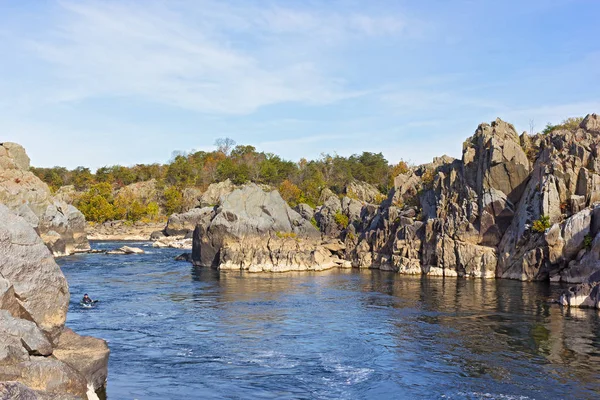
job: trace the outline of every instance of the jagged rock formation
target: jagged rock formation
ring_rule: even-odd
[[[395,178],[393,189],[380,205],[370,203],[376,195],[362,185],[349,185],[346,197],[340,198],[328,189],[322,190],[321,205],[314,210],[305,205],[296,206],[301,222],[316,221],[323,237],[342,240],[344,249],[338,249],[339,256],[359,268],[380,268],[408,274],[578,282],[585,282],[589,276],[600,269],[600,163],[598,156],[600,141],[600,124],[598,116],[589,114],[575,131],[556,130],[549,134],[518,135],[513,126],[499,119],[479,126],[474,135],[464,143],[462,158],[457,160],[446,156],[434,159],[432,163],[416,167]],[[258,218],[272,208],[235,196],[229,198],[208,219],[198,224],[194,240],[194,260],[203,265],[233,266],[259,264],[276,254],[303,254],[303,247],[283,246],[281,240],[273,240],[272,232],[280,228],[257,226],[248,220]],[[265,238],[267,251],[255,253],[261,233]],[[294,232],[293,228],[285,228],[284,232]]]
[[[319,232],[312,224],[290,208],[277,191],[266,191],[256,184],[248,184],[221,198],[221,205],[216,208],[214,215],[197,224],[194,234],[192,258],[194,264],[201,266],[217,267],[223,270],[247,270],[251,272],[266,271],[278,272],[296,270],[321,270],[338,266],[349,267],[349,263],[343,261],[338,255],[344,248],[341,243],[323,243]]]
[[[37,229],[42,238],[54,255],[59,256],[90,250],[85,230],[86,225],[84,216],[74,207],[62,201],[53,198],[47,185],[29,171],[29,158],[21,145],[10,143],[1,143],[0,148],[0,204],[4,204],[16,213],[26,219],[29,224]]]
[[[362,213],[363,223],[359,238],[346,238],[349,259],[358,267],[391,269],[399,272],[454,276],[497,277],[527,280],[556,280],[580,282],[599,268],[595,237],[600,226],[599,210],[589,208],[600,199],[600,162],[596,160],[599,143],[597,116],[589,115],[575,132],[555,131],[548,135],[518,136],[513,126],[500,120],[480,125],[474,135],[464,143],[462,160],[440,158],[396,178],[395,187],[384,204],[374,212],[364,207]],[[544,232],[535,232],[532,224],[543,217],[548,217],[552,227]]]
[[[368,183],[355,180],[353,180],[345,187],[344,191],[346,196],[352,199],[358,200],[362,202],[371,203],[380,203],[384,197],[376,187]]]
[[[102,390],[106,383],[109,350],[105,342],[99,339],[79,336],[64,326],[70,297],[67,282],[48,249],[32,227],[22,218],[12,213],[7,207],[0,205],[0,289],[0,381],[19,382],[0,384],[0,393],[8,393],[12,396],[30,396],[22,398],[86,398],[89,391]]]

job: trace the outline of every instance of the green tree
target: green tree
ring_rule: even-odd
[[[168,187],[164,192],[164,201],[163,206],[167,215],[169,215],[182,212],[183,204],[183,196],[180,190],[175,187]]]
[[[94,178],[89,168],[79,166],[72,171],[72,183],[77,190],[85,190],[94,182]]]
[[[77,208],[82,212],[88,221],[97,222],[103,222],[114,219],[117,217],[113,203],[112,188],[109,183],[100,183],[90,187],[89,190],[80,197],[76,204]]]
[[[167,169],[166,178],[167,183],[175,186],[180,189],[191,186],[195,180],[192,165],[188,161],[187,157],[180,155],[175,157],[172,163],[170,163]]]

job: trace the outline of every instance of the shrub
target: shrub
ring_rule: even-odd
[[[302,202],[303,197],[301,189],[296,185],[286,179],[279,185],[278,190],[282,197],[291,207],[295,207],[297,205]]]
[[[584,237],[584,246],[586,250],[590,250],[592,246],[593,241],[593,237],[589,234]]]
[[[388,198],[386,196],[382,194],[378,194],[375,198],[374,200],[374,204],[380,204]]]
[[[278,238],[297,238],[297,237],[296,233],[290,232],[283,232],[278,231],[277,230],[276,235]]]
[[[540,233],[544,233],[551,226],[549,216],[545,216],[543,215],[537,220],[533,222],[533,226],[532,227],[533,231]]]
[[[100,195],[93,195],[89,196],[83,195],[77,206],[78,208],[83,214],[88,221],[97,222],[102,223],[114,219],[115,215],[114,206],[104,197]]]
[[[320,229],[317,221],[313,216],[310,221],[313,226],[317,229],[319,230]]]
[[[350,190],[346,192],[345,196],[351,199],[358,200],[360,200],[358,196],[353,190]],[[340,197],[343,197],[341,194]]]
[[[423,186],[427,189],[431,189],[433,185],[435,174],[433,170],[429,169],[427,169],[423,174],[421,177],[423,184]]]
[[[334,214],[334,219],[336,223],[344,228],[346,228],[347,227],[349,223],[349,219],[348,216],[344,215],[341,211],[337,211],[335,215]]]
[[[564,120],[559,124],[555,125],[548,123],[542,132],[545,134],[548,134],[556,130],[563,129],[572,131],[577,129],[583,120],[583,117],[572,117]]]
[[[149,202],[146,208],[146,215],[151,218],[153,219],[159,216],[159,205],[155,202]]]
[[[112,188],[110,184],[106,183],[101,183],[92,186],[89,190],[80,197],[75,205],[83,214],[88,221],[97,222],[102,223],[109,220],[115,219],[115,208],[113,203]]]

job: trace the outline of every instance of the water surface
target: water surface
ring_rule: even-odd
[[[72,297],[67,323],[79,333],[107,339],[111,350],[107,396],[109,400],[132,399],[404,399],[491,399],[587,399],[600,397],[600,319],[597,310],[564,310],[547,302],[561,290],[560,286],[503,280],[472,280],[412,277],[377,271],[335,271],[315,273],[253,274],[223,273],[172,260],[181,250],[146,248],[149,254],[124,256],[93,254],[58,259],[68,280]],[[81,309],[78,303],[84,292],[101,300],[96,309]],[[123,243],[93,243],[92,248],[118,248]]]

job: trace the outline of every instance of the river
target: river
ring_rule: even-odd
[[[67,324],[79,333],[107,339],[111,351],[107,394],[108,400],[135,399],[443,399],[587,399],[600,397],[600,314],[593,310],[567,310],[548,303],[562,288],[556,284],[495,280],[412,277],[377,271],[340,271],[270,274],[221,273],[172,260],[181,250],[151,248],[146,243],[127,243],[145,248],[149,254],[125,256],[90,254],[59,258],[59,263],[70,284],[71,300]],[[78,303],[85,292],[100,300],[96,308],[83,310]],[[95,242],[93,249],[119,248],[123,243]]]

